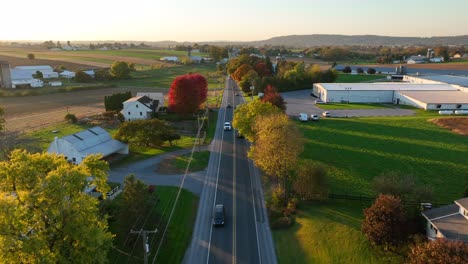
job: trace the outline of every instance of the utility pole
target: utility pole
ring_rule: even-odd
[[[157,229],[156,229],[153,231],[149,230],[145,230],[141,229],[140,231],[135,231],[131,230],[130,233],[131,234],[137,234],[142,236],[143,246],[144,259],[144,263],[147,264],[148,262],[148,258],[149,250],[150,248],[148,243],[148,239],[147,235],[157,233]]]

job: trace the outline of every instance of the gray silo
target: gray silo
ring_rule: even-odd
[[[12,88],[11,72],[9,63],[5,61],[0,61],[0,88]]]

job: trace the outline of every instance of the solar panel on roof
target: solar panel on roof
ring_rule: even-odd
[[[83,141],[83,139],[75,134],[71,135],[77,138],[82,141]]]

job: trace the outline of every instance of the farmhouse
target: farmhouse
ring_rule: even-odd
[[[165,101],[164,95],[163,93],[155,92],[137,92],[136,96],[138,97],[141,96],[146,96],[154,101],[158,101],[158,102],[157,106],[156,111],[159,111],[159,108],[163,106]]]
[[[147,96],[137,96],[127,100],[127,101],[123,102],[123,110],[121,111],[126,121],[136,120],[147,119],[151,118],[152,114],[158,109],[159,101],[151,99]]]
[[[426,230],[427,237],[431,240],[434,240],[438,238],[445,238],[449,240],[462,241],[468,244],[468,198],[464,198],[462,199],[456,200],[454,204],[433,209],[421,212],[422,214],[427,221]]]
[[[79,164],[89,155],[94,154],[102,154],[104,158],[116,153],[121,154],[129,154],[129,149],[128,145],[116,140],[112,139],[109,133],[100,127],[97,126],[62,138],[56,137],[47,150],[48,153],[63,154],[67,160],[74,163]]]
[[[40,65],[36,66],[17,66],[12,70],[23,71],[26,73],[31,75],[31,77],[38,71],[42,73],[44,79],[53,78],[58,78],[58,73],[54,71],[52,67],[48,65]]]

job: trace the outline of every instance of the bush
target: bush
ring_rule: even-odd
[[[74,77],[77,82],[88,83],[93,81],[93,77],[89,75],[83,71],[78,71]]]
[[[368,74],[375,74],[376,72],[377,71],[373,68],[368,68],[367,71]]]
[[[274,229],[280,229],[290,227],[294,222],[292,217],[283,216],[285,217],[281,217],[275,220],[271,223],[271,228]]]
[[[72,123],[76,123],[78,121],[76,116],[73,114],[68,113],[67,115],[66,113],[65,120]]]
[[[436,239],[438,240],[421,243],[412,248],[409,257],[409,264],[429,263],[436,264],[443,264],[447,263],[456,264],[463,264],[468,263],[468,244],[465,244],[461,241],[451,241],[444,239]]]
[[[364,72],[364,70],[363,69],[359,67],[359,68],[356,69],[357,73],[359,74],[363,74]]]
[[[342,71],[344,73],[351,73],[352,71],[352,70],[350,66],[346,66]]]
[[[27,56],[28,59],[33,60],[35,59],[35,55],[31,53],[30,52]]]
[[[105,111],[107,112],[103,112],[102,115],[106,120],[113,120],[115,115],[119,112],[116,111]]]
[[[296,179],[293,184],[293,189],[301,199],[305,200],[322,199],[326,199],[328,193],[326,179],[326,171],[321,167],[317,166],[310,162],[302,164],[298,169]]]
[[[112,77],[108,70],[102,69],[95,71],[95,79],[98,81],[107,81],[112,80]]]
[[[279,208],[283,207],[285,203],[284,196],[285,198],[285,193],[283,188],[279,187],[276,187],[272,189],[271,203],[272,207]]]

